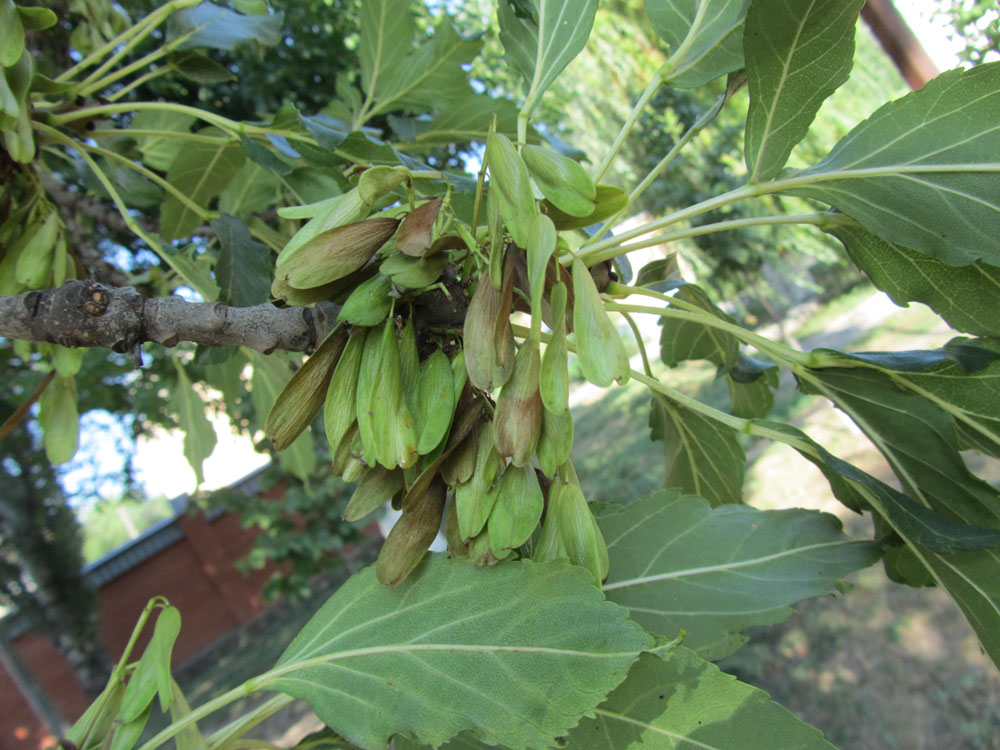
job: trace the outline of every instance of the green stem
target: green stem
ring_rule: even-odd
[[[603,177],[621,149],[630,132],[631,132],[648,103],[663,82],[666,69],[666,64],[655,73],[644,91],[633,108],[629,116],[623,125],[605,156],[594,170],[592,176],[594,183],[598,183]]]
[[[69,71],[60,76],[57,80],[64,80],[63,76],[70,77],[77,71],[96,63],[99,59],[113,50],[118,50],[83,81],[83,85],[88,85],[105,73],[133,49],[158,26],[177,10],[198,5],[201,0],[172,0],[151,13],[141,21],[131,27]]]
[[[110,682],[120,679],[124,674],[130,657],[140,637],[146,622],[151,615],[154,609],[159,607],[168,606],[167,600],[161,596],[151,598],[142,611],[118,662],[113,670]]]
[[[153,750],[188,727],[194,725],[199,721],[214,712],[239,699],[258,691],[262,686],[260,678],[251,678],[238,686],[192,710],[189,714],[176,720],[141,746],[138,750]]]
[[[671,149],[632,192],[629,197],[629,204],[633,203],[665,169],[676,157],[685,146],[718,115],[727,100],[727,95],[723,94],[717,100],[715,104],[698,118],[678,140]]]
[[[672,307],[662,308],[623,304],[611,302],[605,304],[605,309],[609,311],[652,314],[661,317],[683,320],[699,324],[729,333],[740,340],[754,347],[788,367],[801,366],[809,366],[809,355],[769,339],[709,313],[696,306],[674,298],[667,298]],[[635,289],[637,293],[643,294],[652,291]],[[684,307],[689,309],[675,309],[679,307]]]
[[[236,720],[206,738],[206,749],[214,750],[228,744],[233,740],[241,736],[294,701],[293,697],[282,694],[278,694],[269,699],[251,711],[241,716]]]
[[[751,421],[732,415],[710,406],[663,383],[654,377],[639,372],[631,369],[631,377],[637,381],[644,384],[657,394],[665,397],[680,406],[691,410],[729,427],[739,432],[749,434],[751,430]]]
[[[93,146],[80,142],[75,142],[75,148],[86,150],[122,164],[126,167],[140,174],[163,189],[187,208],[199,216],[200,220],[207,221],[217,218],[217,214],[209,211],[200,206],[158,174],[142,165],[137,163],[118,153],[97,146]]]
[[[740,433],[768,439],[785,444],[819,459],[819,454],[810,443],[780,431],[769,428],[755,421],[737,417],[710,406],[677,390],[666,385],[655,378],[647,376],[633,369],[630,376],[637,381],[643,383],[658,395],[665,397],[676,404],[729,427]]]
[[[151,129],[142,129],[128,128],[127,130],[107,128],[88,131],[86,135],[88,139],[98,140],[104,138],[120,138],[124,135],[131,137],[151,137],[168,138],[215,145],[222,145],[226,143],[234,143],[238,142],[236,138],[227,136],[214,136],[182,131]]]
[[[167,102],[132,102],[126,103],[107,104],[85,107],[68,112],[51,116],[48,122],[54,126],[61,126],[80,119],[95,118],[105,115],[126,113],[136,111],[165,111],[192,116],[217,127],[233,135],[238,135],[241,131],[241,127],[248,132],[252,129],[267,130],[248,126],[244,126],[228,118],[197,108],[185,105]]]
[[[316,145],[315,140],[307,134],[237,122],[223,116],[194,107],[167,102],[132,102],[98,105],[78,109],[49,117],[48,122],[54,126],[60,126],[81,119],[100,117],[104,115],[143,111],[167,111],[194,117],[218,128],[235,138],[241,135],[265,137],[269,135],[282,136],[291,141],[305,142]],[[439,172],[424,169],[413,174],[423,179],[432,174],[440,176]]]
[[[827,182],[878,177],[909,176],[915,174],[983,173],[1000,172],[1000,162],[968,164],[909,164],[827,171],[801,172],[785,178],[757,184],[748,184],[670,214],[618,235],[596,243],[588,249],[591,254],[642,236],[676,223],[740,200]],[[829,221],[832,223],[837,220],[831,217]]]
[[[128,64],[108,75],[101,77],[106,70],[111,69],[109,63],[118,62],[114,57],[95,71],[82,82],[82,88],[74,91],[74,93],[84,96],[105,88],[136,71],[146,67],[161,58],[169,54],[178,46],[183,43],[194,34],[196,30],[192,30],[170,42],[155,49],[143,57]],[[133,40],[133,44],[138,43],[139,39]]]
[[[88,153],[77,142],[55,129],[40,123],[33,123],[33,127],[40,132],[44,132],[47,136],[76,150],[108,193],[130,231],[145,242],[165,262],[171,267],[186,284],[207,299],[211,296],[199,285],[184,274],[183,270],[174,264],[169,254],[165,252],[160,242],[154,237],[148,233],[137,223],[128,210],[118,191],[104,172]]]
[[[632,332],[638,347],[641,358],[643,362],[644,371],[651,377],[653,375],[650,363],[642,336],[640,331],[632,316],[628,313],[621,313],[627,322]]]
[[[149,81],[167,74],[171,72],[169,67],[165,66],[160,68],[152,70],[127,84],[122,88],[109,95],[107,98],[109,102],[116,102],[133,90],[139,86]]]
[[[588,254],[594,254],[612,247],[616,247],[628,240],[637,238],[679,222],[743,199],[764,194],[770,191],[763,189],[765,185],[748,185],[735,189],[664,216],[633,229],[597,242],[588,248]]]
[[[101,47],[85,57],[79,62],[55,78],[58,83],[71,79],[78,73],[95,64],[102,58],[127,42],[136,35],[141,34],[149,27],[149,31],[164,20],[169,13],[164,14],[164,6],[154,11],[138,22],[124,31]]]
[[[602,224],[600,228],[582,245],[585,249],[588,243],[598,241],[608,230],[615,226],[621,217],[635,202],[652,183],[672,162],[680,153],[682,149],[716,117],[727,100],[727,94],[722,94],[712,108],[703,113],[693,125],[685,131],[671,149],[631,193],[625,206]]]
[[[588,266],[604,261],[635,250],[717,232],[760,226],[795,224],[810,224],[821,227],[830,221],[829,214],[816,213],[793,215],[777,215],[746,218],[706,224],[672,232],[656,235],[625,245],[620,245],[596,252],[593,248],[579,255]]]

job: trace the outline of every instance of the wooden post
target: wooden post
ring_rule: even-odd
[[[862,10],[861,15],[878,39],[883,48],[893,61],[908,84],[914,90],[922,87],[925,83],[939,74],[939,70],[892,2],[892,0],[868,0]]]

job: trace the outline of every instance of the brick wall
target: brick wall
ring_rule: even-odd
[[[238,516],[226,513],[210,519],[203,515],[181,516],[158,527],[126,548],[115,558],[90,572],[98,579],[103,641],[113,660],[120,656],[142,609],[152,596],[163,595],[181,611],[182,627],[173,653],[176,667],[242,623],[250,620],[265,609],[259,594],[261,586],[274,569],[257,570],[247,578],[236,571],[233,564],[250,550],[255,534],[242,528]],[[39,680],[65,718],[72,723],[90,703],[67,663],[45,637],[29,632],[11,636],[19,656]],[[0,669],[0,750],[36,750],[54,741],[30,708],[6,670]],[[145,557],[149,544],[160,549]]]

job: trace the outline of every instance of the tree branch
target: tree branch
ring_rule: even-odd
[[[129,352],[140,362],[141,344],[150,340],[171,348],[183,340],[213,347],[241,345],[266,353],[276,350],[311,352],[323,339],[336,322],[337,306],[326,301],[311,307],[277,308],[272,303],[237,309],[221,303],[193,303],[179,297],[145,298],[132,287],[108,287],[93,281],[70,280],[57,289],[27,292],[11,297],[0,297],[0,336],[28,341],[56,343],[68,347],[107,347],[118,352]]]

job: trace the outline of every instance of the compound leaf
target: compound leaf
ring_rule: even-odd
[[[848,79],[853,63],[855,25],[864,0],[848,0],[844,2],[817,2],[813,0],[787,0],[779,4],[762,0],[753,0],[748,8],[744,36],[749,42],[745,47],[746,69],[750,100],[746,127],[745,152],[750,182],[764,181],[775,177],[786,162],[793,147],[804,137],[824,100]]]
[[[227,186],[244,162],[245,153],[238,143],[222,141],[218,143],[190,143],[178,152],[167,173],[167,179],[178,191],[199,206],[204,207]],[[201,216],[169,193],[162,204],[160,215],[161,233],[165,239],[171,240],[190,235],[202,220]]]
[[[529,110],[569,63],[584,48],[591,31],[599,0],[522,0],[518,3],[502,0],[497,8],[500,27],[500,39],[512,63],[524,77],[529,86],[526,105]]]
[[[221,246],[215,272],[220,289],[220,300],[233,306],[244,307],[267,302],[269,296],[272,253],[266,245],[253,239],[248,228],[241,220],[224,213],[220,218],[212,222],[211,226],[215,230]]]
[[[979,261],[963,266],[951,266],[933,257],[884,240],[867,230],[850,217],[838,215],[824,229],[842,242],[854,263],[865,272],[876,286],[888,294],[897,305],[906,307],[911,300],[927,304],[955,329],[977,335],[1000,337],[1000,316],[996,313],[1000,297],[1000,267]]]
[[[621,682],[640,652],[651,647],[653,639],[628,619],[625,610],[605,601],[584,571],[561,560],[550,563],[510,562],[491,569],[478,569],[464,560],[431,555],[395,590],[377,583],[373,566],[352,577],[315,615],[264,679],[266,686],[306,700],[333,730],[360,746],[377,750],[386,748],[394,733],[436,746],[464,730],[474,730],[488,744],[501,744],[514,749],[548,746]]]
[[[763,691],[739,681],[684,647],[675,647],[663,658],[644,653],[631,669],[628,677],[595,712],[594,718],[584,718],[568,737],[567,750],[618,750],[622,748],[639,747],[649,750],[685,750],[690,747],[717,750],[771,750],[775,748],[794,748],[798,750],[834,750],[819,730],[807,725],[774,701]]]
[[[672,367],[685,360],[706,359],[726,371],[736,364],[739,353],[739,342],[732,334],[697,322],[664,316],[661,320],[661,357],[664,363]],[[677,289],[676,300],[695,306],[729,323],[736,324],[735,320],[716,307],[704,290],[694,284],[684,284]],[[676,304],[670,304],[672,308],[687,309]]]
[[[676,487],[704,498],[714,506],[742,502],[742,487],[745,469],[746,457],[734,431],[724,425],[678,406],[661,397],[654,397],[650,419],[652,440],[663,440],[666,460],[665,488]]]
[[[671,54],[666,79],[670,85],[685,88],[694,88],[743,67],[743,33],[748,0],[646,0],[645,9],[655,32],[669,45]]]
[[[980,260],[992,265],[1000,265],[1000,165],[1000,129],[996,125],[996,114],[1000,109],[1000,62],[984,64],[968,70],[957,69],[943,73],[919,90],[888,103],[847,134],[820,163],[789,178],[787,192],[821,200],[858,220],[882,239],[928,254],[950,265],[965,265]]]
[[[175,361],[178,379],[171,400],[171,408],[177,415],[178,423],[184,435],[183,447],[185,456],[195,473],[198,485],[205,481],[202,470],[203,462],[213,453],[217,440],[213,426],[205,414],[206,404],[195,390],[183,367]]]
[[[227,8],[208,2],[204,2],[196,6],[181,10],[172,14],[168,23],[168,38],[172,40],[190,32],[193,34],[176,48],[187,49],[194,47],[207,47],[225,50],[234,50],[238,45],[251,42],[265,46],[273,46],[281,41],[281,28],[284,16],[281,12],[271,15],[244,15]]]
[[[763,511],[735,504],[712,509],[704,499],[665,489],[647,496],[617,511],[597,517],[614,564],[604,588],[607,598],[631,609],[633,618],[650,631],[672,638],[682,629],[686,632],[684,643],[704,658],[718,659],[736,650],[747,638],[741,634],[747,628],[781,622],[792,614],[791,603],[844,588],[841,577],[875,562],[879,556],[875,543],[854,541],[844,535],[837,517],[803,509]]]
[[[409,0],[370,0],[361,4],[361,26],[359,48],[362,89],[373,97],[381,79],[400,67],[407,54],[411,51],[415,29],[411,15]]]

